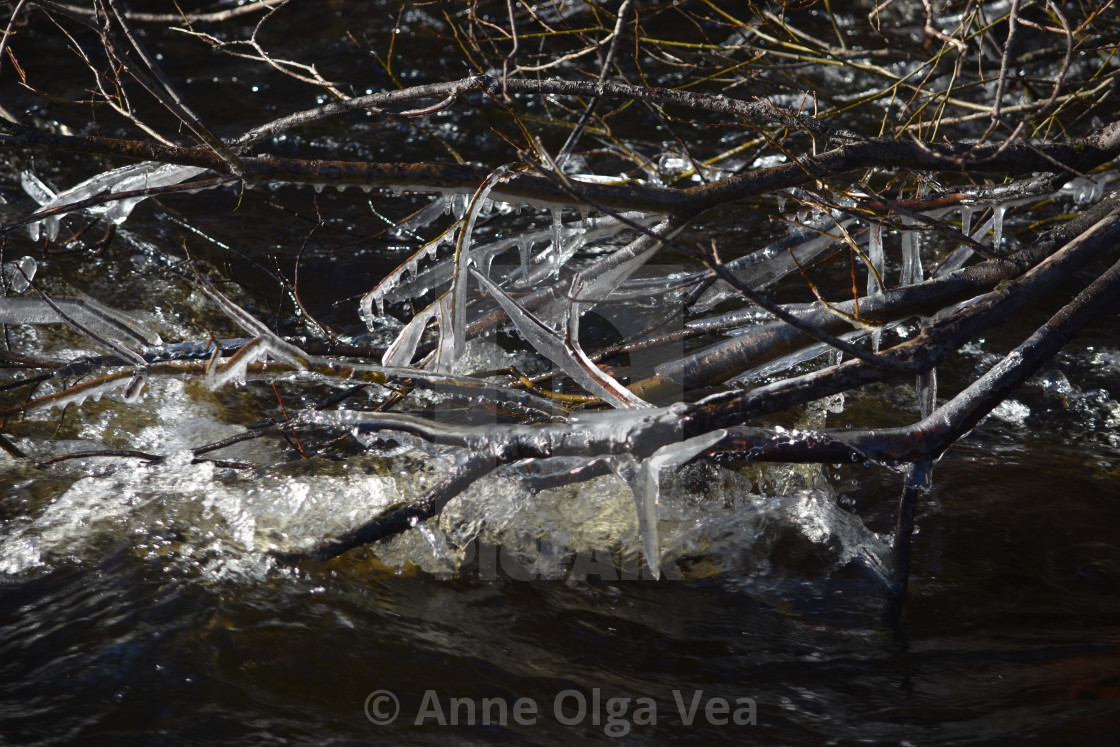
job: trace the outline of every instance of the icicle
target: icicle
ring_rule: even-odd
[[[64,318],[58,310],[50,305],[42,298],[20,298],[0,296],[0,324],[53,324],[64,323]],[[61,304],[56,300],[56,306]]]
[[[890,588],[893,594],[898,598],[904,597],[907,589],[912,536],[914,531],[914,517],[917,498],[930,488],[932,476],[932,461],[913,462],[908,471],[898,508],[898,516],[892,544],[892,558],[893,564]]]
[[[441,196],[435,199],[428,205],[410,218],[396,225],[390,233],[395,237],[404,238],[418,238],[418,232],[424,229],[440,216],[447,212],[447,199]]]
[[[517,245],[519,256],[521,271],[522,275],[527,277],[530,273],[531,257],[531,249],[532,243],[526,239],[518,242]]]
[[[885,278],[886,264],[882,236],[882,224],[878,223],[869,227],[868,252],[868,259],[871,266],[868,271],[867,292],[869,296],[885,292],[881,280]],[[882,330],[878,329],[871,334],[871,343],[873,351],[878,353],[881,344]]]
[[[48,187],[36,176],[27,170],[20,174],[21,185],[26,193],[42,207],[51,203],[56,198],[56,193]],[[58,234],[60,218],[57,214],[38,222],[28,224],[27,229],[33,242],[38,241],[41,235],[40,226],[44,227],[48,240],[54,241]]]
[[[562,210],[558,208],[553,208],[551,212],[552,219],[551,223],[552,237],[552,246],[549,255],[549,274],[557,274],[561,268],[564,238],[564,233],[562,219]]]
[[[470,197],[464,193],[460,193],[452,195],[449,202],[450,212],[456,220],[461,220],[465,214]]]
[[[1093,188],[1090,197],[1090,202],[1094,203],[1099,201],[1103,198],[1105,189],[1106,183],[1111,180],[1112,175],[1100,175],[1093,178]]]
[[[848,219],[836,224],[830,220],[828,228],[809,233],[800,231],[772,243],[762,249],[728,263],[727,268],[742,282],[757,290],[763,289],[796,270],[799,262],[803,267],[810,263],[839,239],[853,220]],[[696,301],[697,308],[712,308],[727,298],[736,295],[725,282],[719,280]]]
[[[992,248],[997,254],[1000,252],[1003,233],[1003,225],[1006,209],[1006,205],[995,205],[993,208],[993,229]]]
[[[936,368],[933,368],[928,371],[918,374],[916,384],[916,391],[921,419],[928,418],[936,408],[937,386],[937,377]]]
[[[905,286],[910,284],[912,274],[913,258],[913,237],[912,233],[904,229],[901,236],[901,252],[902,260],[899,283],[900,286]]]
[[[919,235],[917,231],[902,229],[902,268],[900,278],[900,285],[905,286],[921,282],[923,278],[923,272],[921,264]]]
[[[264,334],[247,342],[222,365],[219,364],[220,357],[215,353],[207,367],[206,376],[209,388],[214,391],[229,383],[242,384],[247,380],[247,370],[250,365],[270,358],[278,362],[302,368],[307,362],[301,350],[277,337],[262,324],[250,316],[252,320],[264,330]],[[231,318],[241,323],[237,317],[231,314]],[[243,314],[248,314],[236,307]],[[230,309],[225,309],[228,315]],[[243,327],[250,326],[242,323]]]
[[[679,442],[663,446],[642,462],[634,479],[630,484],[635,502],[643,548],[643,554],[647,564],[656,579],[660,577],[660,566],[661,552],[659,526],[660,471],[664,469],[675,469],[725,438],[726,430],[718,430]]]
[[[882,224],[874,224],[869,229],[868,252],[868,259],[874,271],[869,271],[867,283],[867,295],[874,295],[884,291],[880,279],[884,277],[885,269],[885,254],[882,239]]]
[[[373,289],[363,296],[359,304],[359,316],[370,331],[376,331],[376,316],[373,311],[373,305],[377,306],[379,316],[384,314],[384,308],[386,297],[404,283],[409,274],[415,280],[420,261],[433,256],[441,245],[452,240],[454,236],[453,229],[449,229],[434,240],[426,244],[390,273]]]
[[[965,235],[969,235],[971,224],[971,219],[974,211],[971,205],[964,203],[960,204],[961,226],[961,233]]]
[[[476,264],[478,264],[482,273],[487,276],[490,276],[494,259],[498,252],[488,251],[479,253],[483,256],[476,260]]]
[[[578,296],[573,296],[574,300],[605,298],[651,258],[660,247],[660,242],[644,235],[631,243],[576,274],[571,287],[578,290]]]
[[[630,407],[648,407],[649,404],[637,397],[627,389],[619,384],[614,378],[603,373],[588,357],[579,344],[579,326],[581,310],[579,302],[573,301],[568,309],[566,318],[564,322],[567,329],[567,337],[566,346],[568,351],[575,359],[578,365],[592,378],[604,386]],[[573,299],[585,297],[580,286],[581,278],[577,275],[573,280],[569,295]]]
[[[740,385],[750,385],[763,380],[786,373],[796,366],[805,363],[825,354],[831,355],[835,350],[832,346],[826,343],[815,343],[791,353],[748,370],[732,378],[729,383]],[[861,330],[854,330],[839,336],[845,341],[854,342],[863,338],[868,332]],[[665,376],[674,362],[667,362],[655,367],[655,372]]]

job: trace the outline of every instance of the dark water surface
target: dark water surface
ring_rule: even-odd
[[[569,743],[578,738],[636,743],[883,744],[1113,744],[1120,734],[1120,319],[1113,309],[935,466],[933,488],[919,505],[909,595],[899,610],[858,555],[890,533],[903,476],[884,467],[827,468],[806,478],[779,466],[766,480],[788,491],[749,493],[758,476],[739,464],[690,466],[663,498],[674,527],[662,544],[678,544],[675,579],[626,579],[601,555],[563,555],[560,570],[585,561],[588,573],[545,571],[524,548],[542,548],[559,533],[583,526],[582,546],[634,561],[641,550],[625,485],[611,477],[571,494],[519,491],[513,480],[491,480],[465,500],[443,531],[486,525],[487,517],[541,513],[476,543],[463,564],[447,571],[438,538],[414,537],[323,563],[281,564],[260,552],[260,531],[295,520],[313,537],[411,494],[441,469],[399,453],[305,462],[274,458],[286,447],[279,438],[222,455],[272,465],[236,475],[179,461],[157,466],[70,462],[39,470],[0,453],[0,743],[444,744]],[[244,284],[260,310],[291,314],[268,272],[290,275],[303,248],[305,301],[323,321],[357,334],[356,299],[414,248],[370,238],[383,226],[361,194],[262,186],[250,193],[216,192],[140,206],[106,256],[42,256],[39,273],[48,286],[83,292],[195,341],[237,330],[165,270],[187,246]],[[232,434],[276,403],[268,385],[212,394],[197,382],[156,382],[133,409],[107,400],[31,415],[4,428],[22,446],[148,448],[170,452]],[[217,56],[175,34],[150,32],[173,76],[222,135],[315,103],[315,95],[244,61]],[[265,37],[297,59],[316,59],[327,78],[354,69],[354,90],[391,88],[393,81],[349,35],[383,51],[399,10],[395,4],[296,3]],[[354,119],[304,130],[267,148],[277,154],[402,159],[431,151],[432,139],[412,128]],[[408,56],[396,68],[405,85],[462,76],[456,44],[415,19]],[[501,113],[483,103],[475,114],[440,113],[430,128],[469,158],[496,163],[509,157],[485,130]],[[942,376],[949,395],[1045,318],[1041,309],[980,344]],[[32,76],[63,54],[66,42],[40,17],[22,31],[15,50]],[[847,410],[908,423],[914,416],[913,389],[901,387],[849,398]],[[14,86],[4,68],[5,105],[43,121],[79,122],[72,107],[47,103]],[[702,226],[749,247],[759,233],[779,231],[763,214],[744,217],[722,211]],[[35,162],[39,174],[65,187],[114,164],[67,155]],[[19,188],[19,172],[33,164],[14,158],[2,179],[5,221],[34,210]],[[16,341],[71,352],[81,341],[15,328]],[[76,98],[89,82],[81,66],[59,65],[54,84]],[[375,207],[398,220],[425,201],[374,195]],[[39,250],[22,232],[7,237],[4,260]],[[231,39],[246,36],[253,20],[225,26]],[[307,240],[315,216],[322,230]]]
[[[442,580],[423,574],[394,577],[336,563],[253,577],[169,568],[167,561],[138,558],[125,541],[101,547],[97,561],[72,562],[4,578],[0,590],[0,643],[4,736],[12,743],[54,743],[94,737],[141,741],[219,740],[239,744],[298,742],[487,743],[516,736],[531,742],[559,742],[581,735],[603,738],[609,720],[605,704],[597,727],[593,698],[653,698],[658,725],[633,727],[633,741],[804,743],[908,742],[916,744],[1057,743],[1107,743],[1120,717],[1120,548],[1113,533],[1117,516],[1115,472],[1082,463],[1086,452],[1050,445],[1050,459],[1040,460],[1031,446],[961,447],[939,465],[934,501],[923,506],[910,595],[901,621],[884,620],[885,600],[864,578],[788,579],[779,587],[758,588],[747,574],[689,581],[599,582]],[[446,708],[451,698],[532,700],[540,715],[534,725],[441,727],[423,697],[432,690]],[[683,700],[752,697],[758,714],[751,726],[709,724],[702,712],[689,727],[682,718],[673,691]],[[399,699],[401,716],[390,726],[374,726],[362,712],[367,694],[388,689]],[[558,699],[570,706],[565,719],[579,719],[573,689],[586,698],[586,718],[566,727],[553,712]]]

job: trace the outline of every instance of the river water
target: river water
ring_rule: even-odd
[[[219,458],[256,465],[252,470],[193,463],[189,448],[231,436],[274,414],[278,397],[291,409],[321,402],[328,388],[293,377],[210,391],[200,378],[154,378],[130,405],[116,393],[8,418],[2,430],[31,460],[0,453],[0,743],[46,744],[100,741],[253,744],[416,744],[569,743],[578,737],[634,743],[885,744],[1109,744],[1120,724],[1120,336],[1115,309],[1102,317],[935,465],[932,489],[919,501],[908,597],[892,603],[879,572],[904,475],[888,466],[757,467],[738,461],[699,461],[662,477],[663,578],[649,578],[629,487],[613,474],[563,488],[538,487],[524,474],[501,472],[476,483],[436,521],[396,539],[328,561],[281,562],[267,552],[272,543],[309,541],[343,531],[390,505],[419,495],[449,469],[450,457],[392,441],[324,446],[306,460],[296,439],[281,433],[229,446]],[[170,271],[188,251],[234,278],[239,299],[271,323],[290,324],[293,308],[274,278],[301,272],[300,300],[321,323],[359,335],[358,298],[417,247],[379,237],[385,215],[399,221],[427,200],[264,184],[251,191],[221,190],[141,204],[104,251],[45,252],[22,231],[6,234],[3,260],[34,255],[41,287],[60,296],[80,291],[157,329],[166,343],[242,335],[189,280]],[[436,16],[390,4],[297,4],[267,25],[263,40],[333,76],[349,69],[357,92],[459,77],[458,47]],[[219,135],[316,103],[316,93],[236,58],[216,55],[182,34],[146,29],[143,35]],[[299,131],[267,147],[280,155],[403,160],[429,153],[435,141],[481,163],[509,158],[486,129],[503,113],[476,101],[479,114],[440,113],[424,132],[356,117]],[[55,97],[81,97],[90,77],[77,62],[49,68],[68,46],[56,28],[37,15],[12,44],[30,80],[50,81]],[[25,168],[62,188],[111,166],[86,155],[12,155],[0,181],[4,222],[35,210],[19,183]],[[799,412],[800,425],[916,420],[913,386],[874,386],[830,410]],[[1047,317],[1039,308],[972,344],[941,375],[945,392],[962,388]],[[696,227],[746,252],[763,235],[781,235],[769,202],[746,217],[722,210]],[[8,326],[8,349],[67,359],[90,353],[89,342],[59,326]],[[87,123],[80,106],[46,101],[15,85],[3,68],[4,105],[42,127]],[[133,449],[165,455],[163,462],[91,457],[41,465],[53,456],[91,448]],[[507,349],[488,339],[469,351],[477,367],[509,365]],[[385,55],[396,24],[409,51],[386,70],[370,53]],[[549,226],[547,211],[508,216],[514,230]],[[246,38],[254,19],[222,25],[225,38]],[[361,341],[384,345],[396,329]],[[5,391],[4,408],[27,395]],[[169,127],[153,108],[149,125]],[[5,384],[25,375],[5,368]]]

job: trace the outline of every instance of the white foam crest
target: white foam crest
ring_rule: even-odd
[[[312,475],[285,465],[246,475],[224,473],[211,463],[194,464],[189,449],[172,453],[161,463],[140,465],[134,460],[97,461],[98,472],[80,477],[43,509],[0,536],[0,573],[17,574],[65,558],[84,558],[106,541],[126,540],[134,553],[162,555],[193,567],[203,561],[207,581],[219,581],[230,573],[246,572],[255,575],[268,571],[271,561],[261,554],[274,549],[286,551],[309,547],[326,537],[339,536],[393,504],[418,497],[421,490],[416,474],[393,462],[387,475],[369,465],[324,465]],[[55,469],[76,469],[73,462]]]
[[[122,468],[107,476],[89,476],[79,479],[32,520],[0,540],[0,556],[12,559],[3,569],[10,573],[18,573],[50,561],[57,555],[81,555],[100,538],[119,536],[123,529],[134,529],[144,522],[136,517],[152,505],[157,505],[166,497],[159,487],[166,484],[168,477],[190,462],[188,451],[187,456],[161,464],[135,469],[128,467]],[[212,468],[197,471],[203,481],[208,482],[212,476]]]

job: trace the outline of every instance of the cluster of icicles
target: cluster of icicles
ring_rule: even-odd
[[[618,217],[581,214],[578,221],[565,222],[561,208],[552,208],[548,227],[502,238],[475,240],[475,227],[481,217],[517,209],[489,198],[490,192],[513,174],[512,169],[497,169],[474,195],[440,194],[429,206],[395,228],[397,235],[415,238],[446,212],[457,218],[453,226],[427,243],[362,298],[358,314],[371,331],[383,324],[386,305],[440,293],[405,325],[378,364],[347,364],[351,369],[384,374],[415,372],[429,378],[450,375],[471,333],[468,318],[471,285],[493,298],[525,340],[587,391],[622,412],[585,412],[571,418],[573,428],[608,428],[620,433],[661,413],[593,363],[580,346],[580,316],[603,300],[625,300],[690,286],[695,276],[664,278],[659,286],[627,280],[662,247],[651,235],[669,231],[667,223],[650,214],[630,213]],[[146,364],[159,356],[160,336],[127,316],[88,299],[60,300],[26,294],[37,267],[28,257],[3,265],[4,283],[14,295],[0,296],[0,324],[65,324],[134,366],[130,376],[106,378],[103,384],[58,399],[63,404],[124,386],[126,401],[135,400],[144,384]],[[856,220],[842,215],[821,214],[815,224],[727,265],[743,283],[760,290],[817,258],[847,236]],[[633,489],[646,562],[656,574],[661,550],[658,536],[659,472],[680,466],[721,439],[721,430],[662,447],[639,463],[616,460],[616,471]],[[275,335],[264,324],[200,279],[205,291],[250,337],[224,365],[211,365],[206,376],[211,389],[245,380],[250,364],[271,359],[304,370],[333,366],[333,361],[312,356]],[[23,174],[23,187],[45,210],[55,209],[106,192],[120,192],[181,183],[199,174],[200,168],[141,163],[101,174],[58,195],[30,173]],[[636,225],[651,231],[595,259],[562,283],[561,290],[530,310],[509,291],[538,289],[545,281],[555,281],[579,251],[632,230]],[[1005,211],[1017,201],[1012,199],[993,204],[963,203],[926,212],[931,219],[958,210],[962,234],[1000,246]],[[867,269],[866,291],[870,297],[885,291],[887,262],[881,223],[867,228],[858,246]],[[908,231],[902,223],[899,285],[919,284],[924,278],[920,230]],[[689,326],[735,335],[767,319],[756,310],[746,309],[688,321]],[[776,374],[830,351],[820,343],[740,376],[739,381]],[[133,197],[89,209],[120,225],[143,197]],[[717,281],[693,302],[692,310],[707,310],[734,294],[729,286]],[[963,243],[935,268],[936,275],[963,267],[974,251]],[[495,257],[516,250],[519,263],[500,283],[490,276]],[[61,211],[29,225],[32,237],[57,238]],[[419,342],[434,321],[439,338],[431,353],[414,363]],[[851,340],[870,335],[877,350],[882,329],[858,324],[845,337]],[[321,413],[310,420],[339,424],[358,413]],[[1080,200],[1104,187],[1095,183],[1067,186]],[[972,218],[982,211],[986,218],[973,227]],[[933,407],[927,390],[922,410]],[[442,260],[440,249],[454,249]]]

